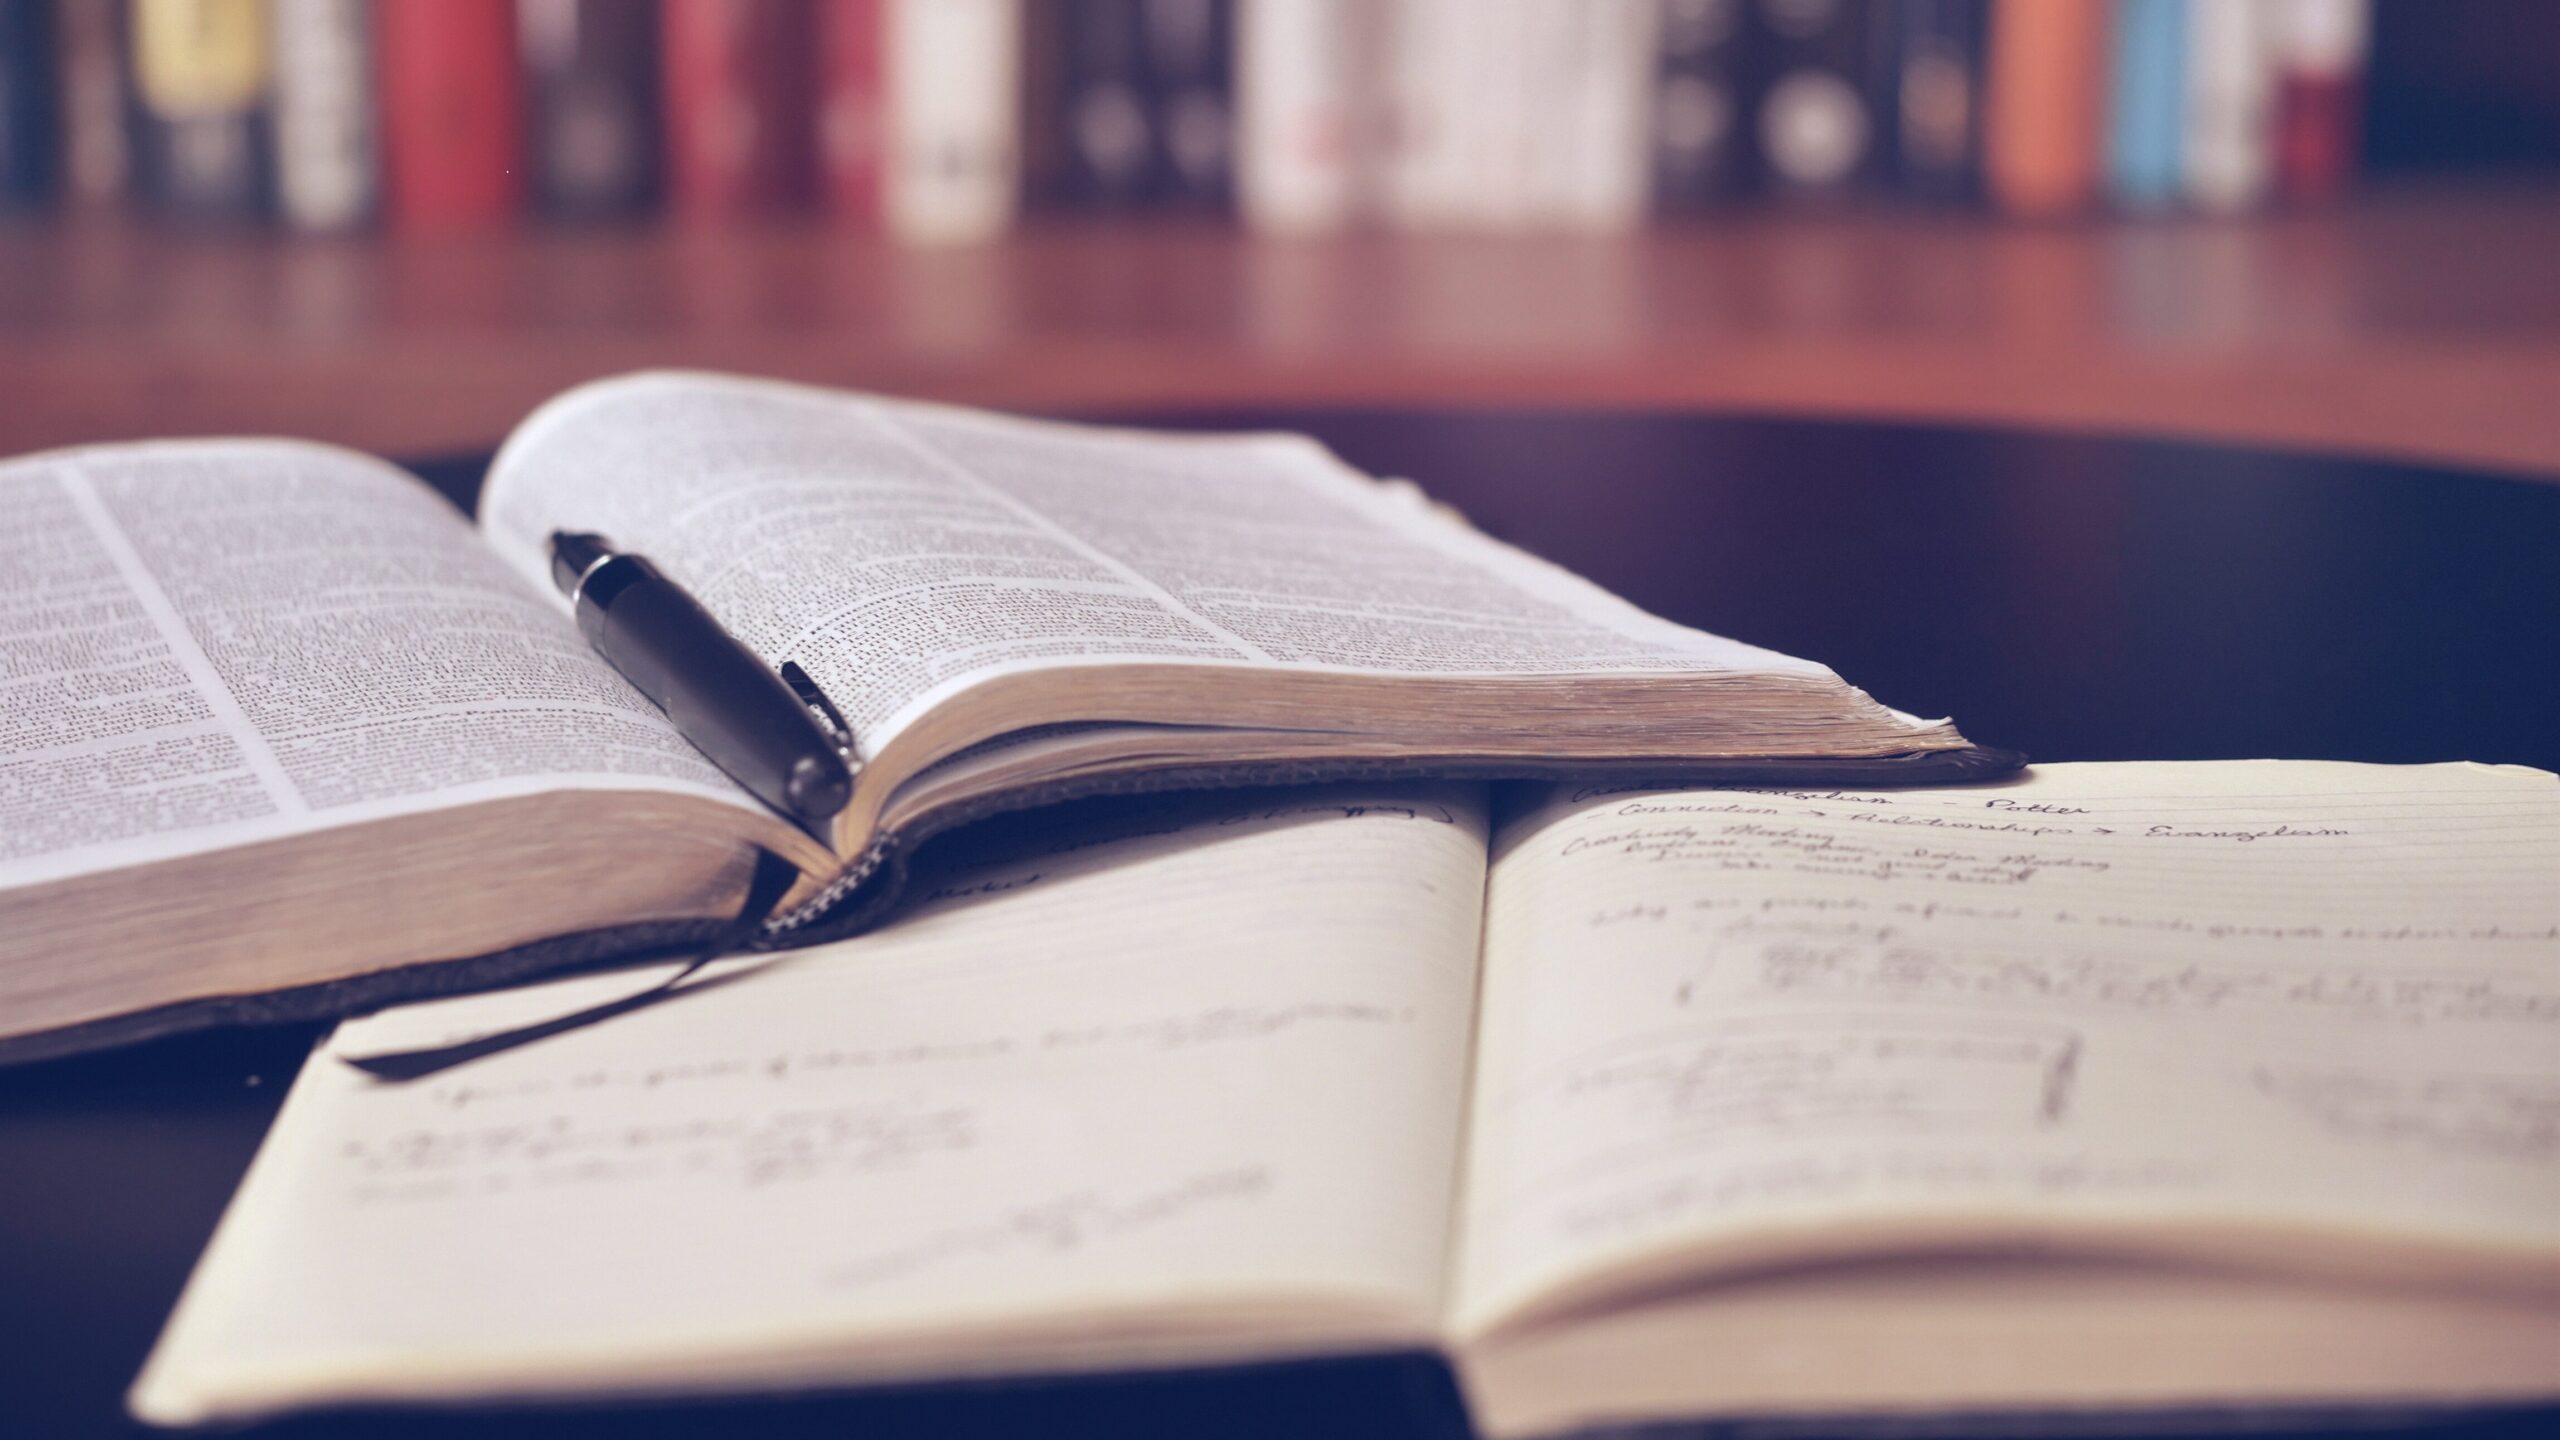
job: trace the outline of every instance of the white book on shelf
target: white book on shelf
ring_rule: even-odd
[[[1495,230],[1522,228],[1534,210],[1539,131],[1549,120],[1542,108],[1547,96],[1532,64],[1539,0],[1485,0],[1473,10],[1472,31],[1476,47],[1473,73],[1458,75],[1464,146],[1471,179],[1463,194],[1462,220],[1473,228]]]
[[[2265,198],[2272,174],[2273,7],[2268,0],[2188,0],[2188,75],[2183,114],[2184,188],[2188,201],[2206,209],[2227,211],[2250,207]]]
[[[2361,69],[2370,46],[2371,0],[2279,0],[2275,12],[2277,64],[2282,72],[2324,77],[2349,75]]]
[[[1244,219],[1256,230],[1303,233],[1340,229],[1360,217],[1371,130],[1362,44],[1373,34],[1367,0],[1242,0],[1238,10],[1236,63],[1239,200]]]
[[[1478,7],[1469,0],[1388,0],[1388,88],[1392,135],[1384,199],[1388,218],[1399,227],[1425,229],[1464,223],[1473,208],[1469,192],[1477,179],[1468,148],[1476,119],[1464,103],[1471,85],[1483,79],[1477,68],[1482,32],[1477,23]]]
[[[271,31],[274,38],[272,142],[278,203],[287,221],[299,229],[340,230],[365,220],[376,204],[378,176],[366,0],[271,0]]]
[[[1549,79],[1548,100],[1530,110],[1542,164],[1531,203],[1534,220],[1578,229],[1619,230],[1641,223],[1649,198],[1649,104],[1658,10],[1649,0],[1536,0],[1542,12],[1539,28],[1533,32],[1530,60]]]
[[[891,0],[885,19],[890,143],[884,173],[884,213],[891,234],[912,243],[975,243],[994,238],[1010,226],[1017,208],[1020,170],[1020,71],[1022,17],[1017,0]]]

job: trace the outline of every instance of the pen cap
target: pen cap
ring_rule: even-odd
[[[574,597],[586,575],[599,563],[615,553],[608,541],[600,535],[587,532],[555,531],[551,538],[551,575],[557,588],[565,595]]]

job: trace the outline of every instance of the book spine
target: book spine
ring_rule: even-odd
[[[1237,175],[1241,212],[1254,229],[1278,233],[1335,231],[1355,221],[1364,205],[1358,151],[1364,143],[1360,9],[1365,0],[1242,0],[1237,19],[1236,98],[1238,126]]]
[[[1587,159],[1579,113],[1591,36],[1583,21],[1607,6],[1607,0],[1593,0],[1585,7],[1573,0],[1520,0],[1521,13],[1513,44],[1519,99],[1505,118],[1515,187],[1510,214],[1502,218],[1515,227],[1547,228],[1567,222],[1577,163]]]
[[[1535,0],[1477,0],[1465,22],[1470,26],[1469,47],[1458,52],[1445,76],[1457,87],[1456,109],[1464,177],[1456,198],[1455,220],[1465,227],[1498,231],[1519,226],[1529,215],[1531,176],[1530,144],[1545,98],[1533,89],[1536,72],[1532,50]]]
[[[1049,0],[1028,0],[1021,6],[1020,85],[1016,102],[1019,119],[1017,182],[1022,206],[1042,210],[1068,208],[1074,203],[1074,142],[1068,121],[1068,99],[1071,89],[1073,15],[1066,5]]]
[[[1467,0],[1389,0],[1385,94],[1390,148],[1382,194],[1387,217],[1400,228],[1429,229],[1457,221],[1468,208],[1467,192],[1474,179],[1467,164],[1466,114],[1461,109],[1470,82],[1484,83],[1470,65],[1478,32]]]
[[[191,219],[238,220],[263,214],[269,192],[266,99],[272,61],[264,0],[136,0],[128,16],[136,106],[135,159],[141,190],[161,213]]]
[[[1760,0],[1754,8],[1757,53],[1762,57],[1762,81],[1753,98],[1753,129],[1767,185],[1773,194],[1788,199],[1838,199],[1875,174],[1881,125],[1871,106],[1872,88],[1867,82],[1877,41],[1870,24],[1876,9],[1839,0]]]
[[[58,50],[53,36],[53,12],[47,0],[0,0],[0,210],[34,208],[50,203],[56,190],[58,145],[54,131],[55,100],[53,64]]]
[[[889,0],[886,27],[890,142],[884,178],[884,213],[892,234],[914,243],[975,243],[994,238],[1012,224],[1019,178],[1019,120],[1022,20],[1016,0]]]
[[[132,181],[132,149],[128,132],[129,91],[127,62],[128,39],[123,0],[61,0],[55,9],[58,80],[61,124],[61,182],[70,201],[81,206],[106,206],[128,197]]]
[[[1899,0],[1883,42],[1882,85],[1888,94],[1877,103],[1886,127],[1885,164],[1899,193],[1925,202],[1970,199],[1979,184],[1984,113],[1983,84],[1988,5],[1985,0]]]
[[[881,217],[886,124],[885,36],[882,0],[827,0],[821,13],[823,68],[820,83],[818,134],[825,202],[832,213],[857,223],[876,224]]]
[[[1149,199],[1157,183],[1156,107],[1152,105],[1143,64],[1142,16],[1139,0],[1058,0],[1063,9],[1062,108],[1059,119],[1066,137],[1066,167],[1057,198],[1069,208],[1108,209],[1133,207]]]
[[[2108,170],[2111,195],[2119,205],[2136,209],[2158,208],[2174,201],[2182,189],[2185,73],[2188,53],[2186,0],[2116,0],[2108,131]]]
[[[1649,78],[1655,49],[1656,7],[1650,0],[1542,0],[1553,45],[1534,45],[1531,59],[1548,67],[1556,106],[1549,124],[1531,127],[1532,154],[1539,159],[1530,195],[1533,218],[1584,231],[1623,231],[1641,224],[1649,207]]]
[[[367,9],[362,0],[273,0],[272,24],[275,41],[272,136],[279,210],[297,228],[319,231],[346,229],[367,220],[375,208],[379,186]]]
[[[1992,15],[1988,53],[1985,182],[1994,203],[2011,214],[2034,217],[2068,214],[2090,206],[2098,191],[2105,74],[2106,9],[2101,0],[1997,0]]]
[[[658,18],[648,6],[624,0],[518,0],[518,46],[525,86],[532,190],[536,206],[546,214],[566,218],[630,217],[646,212],[656,200],[659,144],[656,103]]]
[[[2370,0],[2286,0],[2278,11],[2275,165],[2278,189],[2288,201],[2313,202],[2331,200],[2343,192],[2354,175],[2361,128],[2362,78],[2370,31]]]
[[[522,122],[515,59],[515,17],[509,0],[378,0],[375,10],[389,217],[399,226],[429,228],[485,225],[514,216],[522,201]]]
[[[662,13],[668,185],[672,207],[681,216],[700,220],[787,210],[809,199],[814,177],[814,94],[818,69],[816,15],[803,0],[666,0]]]
[[[2188,202],[2211,211],[2234,211],[2261,203],[2268,191],[2273,167],[2271,14],[2267,0],[2187,0],[2188,78],[2184,104],[2183,189]]]
[[[1142,63],[1151,118],[1148,130],[1157,143],[1158,196],[1166,206],[1182,209],[1224,210],[1233,199],[1235,129],[1233,87],[1234,14],[1230,0],[1140,0]]]
[[[1748,45],[1743,0],[1662,0],[1658,21],[1650,123],[1651,167],[1654,205],[1671,212],[1709,208],[1740,193],[1747,182],[1748,145],[1742,133]]]

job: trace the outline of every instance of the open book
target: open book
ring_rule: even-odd
[[[1087,792],[1380,775],[1786,775],[1805,780],[1999,773],[2016,761],[1881,707],[1822,667],[1666,623],[1355,472],[1303,437],[1178,437],[1046,423],[735,378],[652,373],[585,386],[542,408],[509,439],[489,476],[476,529],[413,476],[366,456],[289,440],[171,442],[55,452],[0,465],[0,621],[12,662],[0,676],[0,1049],[27,1055],[223,1015],[316,1015],[706,936],[737,906],[759,845],[803,869],[776,928],[803,937],[851,930],[882,913],[917,842],[968,819]],[[769,664],[802,666],[858,732],[862,772],[830,834],[803,834],[711,766],[587,646],[546,575],[551,534],[597,531],[655,560]]]
[[[1452,1359],[1482,1429],[1503,1436],[1674,1416],[2515,1402],[2560,1394],[2560,782],[2495,766],[2059,765],[1983,788],[1556,792],[1502,818],[1462,786],[1156,798],[1042,829],[979,830],[914,911],[856,940],[721,963],[668,1004],[405,1087],[377,1085],[339,1059],[538,1019],[636,986],[631,973],[400,1008],[342,1026],[309,1061],[133,1393],[135,1412],[158,1423],[218,1422],[318,1406],[813,1387],[1431,1348]]]

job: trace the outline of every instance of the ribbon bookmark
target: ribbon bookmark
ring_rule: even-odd
[[[469,1062],[606,1020],[706,986],[678,988],[707,964],[741,948],[758,930],[801,874],[795,864],[768,850],[761,850],[745,898],[736,916],[671,976],[639,992],[564,1015],[464,1041],[420,1049],[340,1057],[347,1064],[380,1080],[397,1083],[427,1077]]]

